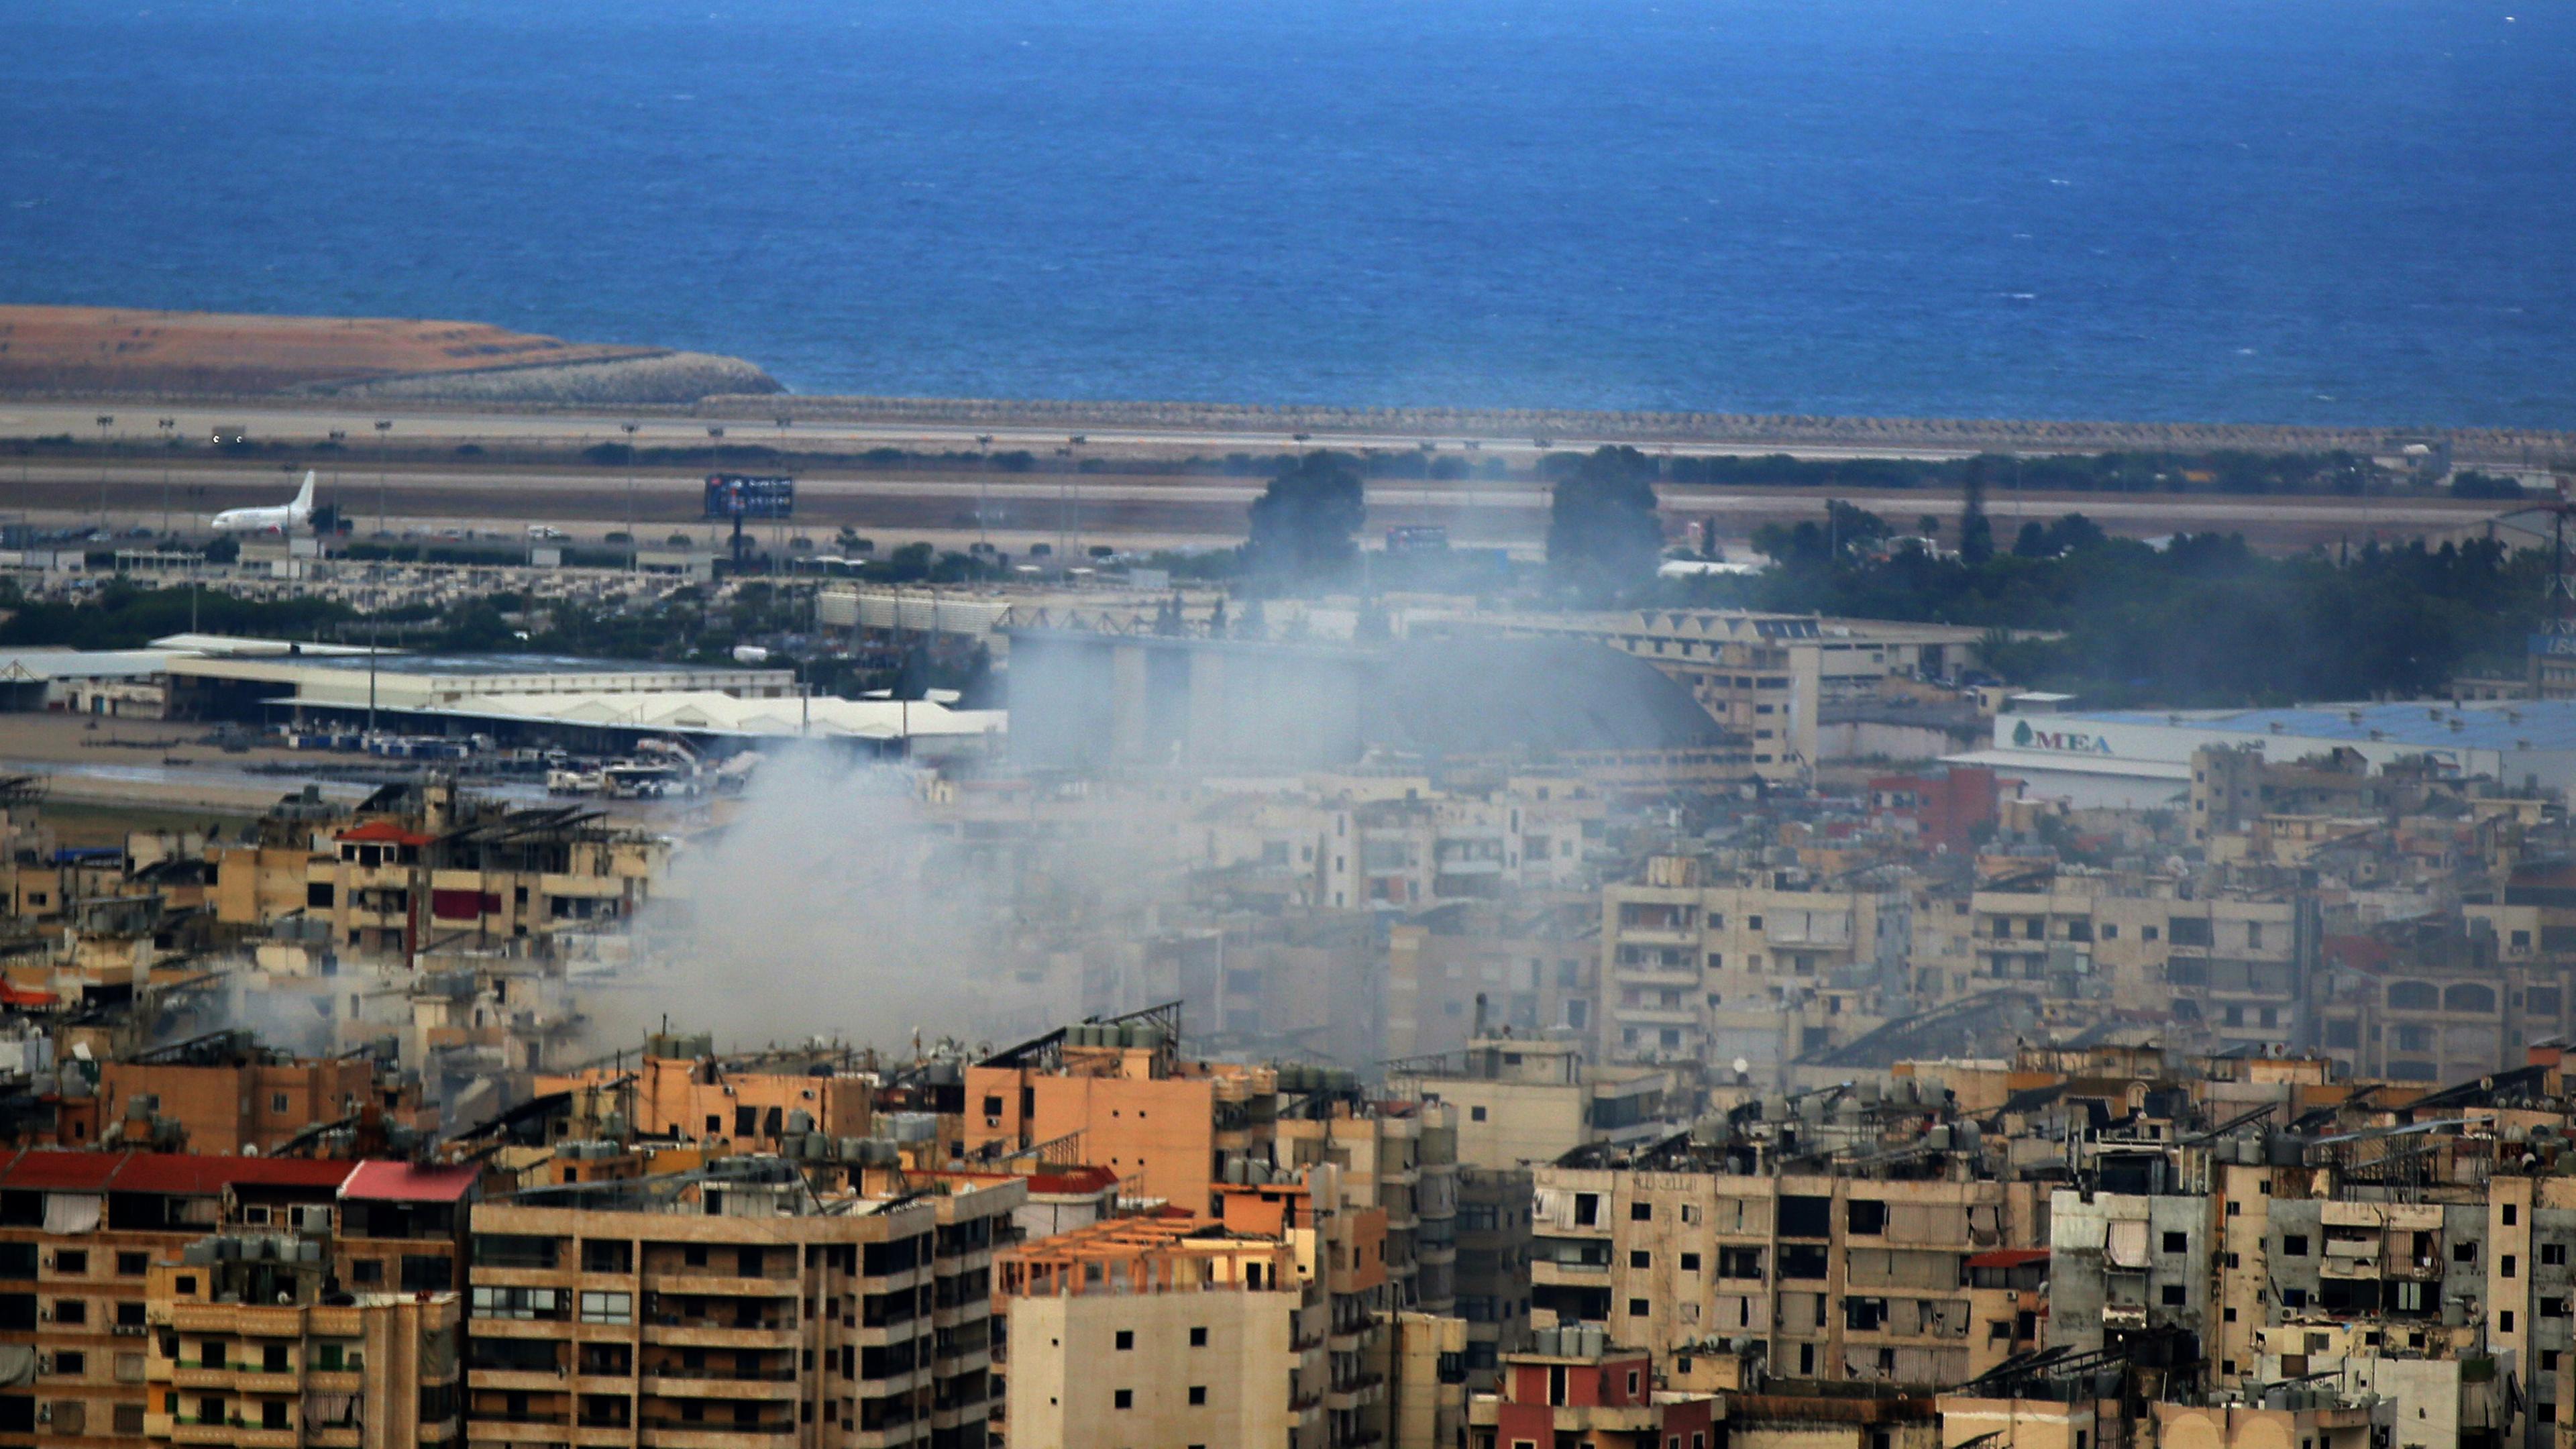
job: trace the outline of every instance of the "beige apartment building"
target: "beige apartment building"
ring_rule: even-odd
[[[2054,1002],[2087,1002],[2096,1010],[2140,1013],[2172,1022],[2183,1039],[2220,1049],[2305,1041],[2308,988],[2321,937],[2312,901],[2182,893],[2170,878],[2057,873],[2041,888],[1977,890],[1968,896],[1930,899],[1915,919],[1913,972],[1917,1001],[1928,1003],[2014,989]]]
[[[1830,1381],[1963,1382],[2004,1359],[2012,1344],[1977,1322],[1969,1259],[2035,1236],[2041,1205],[2031,1185],[1976,1179],[1970,1157],[1935,1153],[1914,1175],[1873,1177],[1750,1173],[1686,1146],[1645,1160],[1595,1167],[1539,1167],[1532,1281],[1538,1322],[1602,1324],[1614,1340],[1663,1353],[1710,1339],[1748,1338],[1764,1343],[1773,1375]]]
[[[1183,1216],[1119,1219],[1016,1247],[1002,1257],[997,1298],[1007,1329],[1005,1442],[1017,1448],[1120,1449],[1136,1445],[1285,1445],[1289,1449],[1357,1449],[1385,1441],[1399,1368],[1386,1262],[1386,1217],[1382,1208],[1347,1209],[1340,1168],[1312,1166],[1291,1182],[1221,1188],[1214,1220]]]
[[[1562,1037],[1478,1036],[1465,1050],[1389,1064],[1389,1091],[1446,1104],[1455,1115],[1459,1164],[1498,1171],[1533,1162],[1551,1162],[1574,1148],[1593,1143],[1631,1144],[1673,1131],[1672,1115],[1686,1115],[1690,1104],[1679,1100],[1676,1073],[1660,1067],[1597,1064],[1587,1060],[1584,1043]]]
[[[1888,677],[1948,679],[1967,663],[1981,631],[1959,626],[1752,613],[1744,610],[1653,610],[1593,614],[1481,616],[1416,626],[1417,634],[1428,628],[1586,639],[1646,661],[1687,688],[1712,717],[1748,744],[1753,773],[1765,779],[1796,779],[1817,761],[1820,710],[1825,703],[1871,694]]]
[[[982,1449],[988,1420],[992,1257],[1025,1193],[1020,1179],[984,1179],[906,1198],[819,1198],[792,1174],[743,1179],[701,1175],[553,1190],[550,1196],[606,1206],[484,1205],[474,1221],[467,1435],[473,1444],[774,1449],[782,1442],[861,1449],[905,1445]]]
[[[149,1391],[143,1433],[153,1444],[256,1445],[269,1449],[452,1444],[461,1430],[459,1299],[454,1292],[327,1294],[329,1257],[321,1241],[296,1235],[212,1236],[188,1245],[175,1260],[154,1263],[146,1280],[151,1349],[143,1372]],[[57,1407],[49,1427],[68,1437],[85,1432]]]
[[[1741,1058],[1757,1082],[1803,1054],[1848,1040],[1880,1025],[1875,982],[1898,979],[1911,932],[1909,895],[1900,889],[1815,889],[1722,879],[1699,857],[1661,856],[1649,860],[1644,880],[1606,887],[1603,894],[1601,1052],[1610,1059],[1679,1058],[1724,1065]]]
[[[1122,1449],[1135,1445],[1265,1445],[1300,1449],[1324,1443],[1326,1304],[1306,1291],[1292,1244],[1282,1239],[1236,1237],[1208,1218],[1112,1220],[1016,1247],[1003,1256],[996,1295],[1007,1325],[1005,1439],[1016,1449]]]

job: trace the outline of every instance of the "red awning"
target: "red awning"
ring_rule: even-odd
[[[1993,1250],[1972,1255],[1967,1259],[1966,1266],[1972,1269],[1979,1268],[2009,1269],[2048,1261],[2051,1252],[2046,1249],[2027,1248]]]

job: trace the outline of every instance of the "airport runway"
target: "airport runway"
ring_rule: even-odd
[[[759,526],[762,536],[804,534],[826,549],[838,528],[852,527],[886,549],[918,538],[949,548],[982,538],[1014,554],[1035,543],[1140,548],[1222,545],[1240,541],[1260,479],[973,471],[864,473],[809,472],[799,476],[799,518],[792,528]],[[494,464],[368,464],[362,457],[321,466],[320,500],[338,504],[361,537],[383,532],[430,536],[452,528],[523,541],[529,524],[552,524],[587,542],[629,523],[650,543],[676,530],[707,538],[701,477],[695,470],[622,471]],[[2139,536],[2211,530],[2240,533],[2267,550],[2392,540],[2473,527],[2498,506],[2433,497],[2390,499],[2019,492],[2007,488],[1989,496],[1988,512],[2005,538],[2023,522],[2079,511],[2113,533]],[[161,462],[117,458],[104,463],[0,458],[0,521],[62,527],[108,521],[113,529],[198,534],[217,509],[285,502],[301,475],[300,465],[202,458]],[[1369,527],[1442,524],[1457,543],[1532,551],[1544,546],[1549,491],[1530,481],[1407,481],[1369,484]],[[1706,521],[1719,539],[1738,546],[1761,524],[1821,518],[1825,499],[1835,496],[1876,512],[1904,531],[1929,514],[1954,538],[1960,499],[1952,492],[1818,489],[1716,489],[1665,484],[1658,492],[1674,531]]]

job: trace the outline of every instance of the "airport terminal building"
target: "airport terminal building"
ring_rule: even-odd
[[[2316,704],[2274,709],[2203,711],[2065,711],[2057,696],[2023,696],[1996,718],[1988,747],[1944,758],[1951,764],[1982,766],[2026,782],[2030,799],[2063,799],[2079,808],[2178,808],[2190,794],[2193,752],[2206,746],[2247,746],[2282,764],[2342,749],[2359,754],[2375,772],[2401,760],[2429,759],[2438,771],[2462,778],[2489,778],[2511,787],[2576,788],[2576,700],[2467,703]]]

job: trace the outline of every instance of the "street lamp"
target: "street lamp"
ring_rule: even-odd
[[[619,425],[627,439],[627,493],[626,528],[630,552],[630,574],[639,568],[636,511],[636,464],[634,440],[639,430],[639,423],[627,420]]]
[[[386,507],[386,453],[393,422],[390,418],[374,420],[373,427],[379,441],[379,517],[378,534],[389,532]]]
[[[112,538],[112,530],[109,525],[107,497],[109,431],[116,420],[113,414],[100,414],[94,419],[100,431],[101,445],[99,480],[99,526],[102,534]]]
[[[164,466],[163,475],[161,535],[165,541],[170,535],[171,463],[170,452],[176,441],[175,432],[177,421],[174,417],[160,417],[155,421],[162,438]]]

